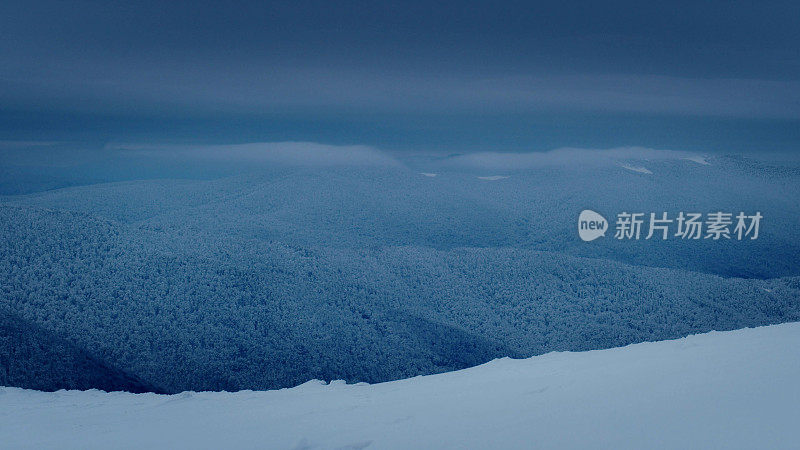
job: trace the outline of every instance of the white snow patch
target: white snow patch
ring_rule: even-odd
[[[690,156],[683,158],[683,159],[697,163],[703,165],[710,165],[710,163],[707,159],[706,157],[696,155],[694,156]]]
[[[644,167],[640,166],[636,166],[628,164],[621,164],[621,167],[628,170],[639,173],[648,174],[652,174],[653,172]]]
[[[497,180],[506,179],[510,177],[508,176],[495,175],[493,176],[479,176],[476,178],[483,180],[495,181]]]
[[[703,334],[675,340],[631,345],[607,350],[553,353],[522,360],[502,359],[465,370],[372,385],[310,382],[294,388],[271,391],[203,392],[170,396],[89,391],[44,392],[0,387],[1,446],[11,448],[349,448],[641,448],[794,448],[800,440],[800,382],[800,322],[772,326]]]

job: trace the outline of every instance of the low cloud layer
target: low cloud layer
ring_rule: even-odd
[[[403,153],[394,154],[369,146],[355,145],[351,146],[331,145],[309,142],[264,142],[232,145],[202,145],[136,144],[115,143],[106,145],[104,149],[116,152],[123,157],[220,162],[232,162],[285,165],[314,166],[389,166],[398,167],[406,165]],[[707,163],[703,154],[673,150],[663,150],[641,147],[621,147],[608,149],[562,148],[544,152],[511,153],[507,152],[477,152],[443,158],[432,153],[429,157],[417,155],[408,161],[413,165],[426,163],[452,169],[471,169],[516,170],[559,165],[581,165],[614,164],[626,161],[681,160],[693,161],[699,164]]]
[[[123,157],[182,159],[197,161],[228,163],[250,163],[301,166],[400,166],[399,162],[388,154],[368,146],[340,146],[306,142],[277,142],[275,143],[255,143],[231,145],[169,145],[147,144],[110,144],[106,146],[107,150],[117,151]]]
[[[703,165],[706,161],[704,156],[696,153],[672,150],[662,150],[640,147],[622,147],[609,149],[563,148],[543,152],[519,153],[489,152],[482,152],[456,156],[446,159],[440,163],[445,166],[452,168],[497,170],[498,171],[511,171],[553,166],[603,165],[621,165],[628,161],[679,160],[687,160]]]
[[[680,6],[637,2],[478,2],[456,5],[444,2],[271,2],[107,1],[7,0],[0,3],[0,140],[53,140],[215,142],[303,141],[370,144],[374,147],[418,150],[437,145],[447,153],[503,148],[516,151],[564,146],[609,147],[632,145],[666,148],[796,152],[800,117],[800,9],[797,3],[683,2]]]
[[[103,63],[96,67],[84,67],[79,70],[42,70],[34,77],[2,72],[11,68],[0,69],[4,82],[0,86],[0,99],[11,105],[77,109],[87,111],[108,111],[236,112],[240,113],[342,111],[422,113],[456,113],[534,111],[562,111],[658,113],[705,116],[800,119],[800,82],[751,79],[707,79],[644,75],[616,74],[555,75],[546,73],[521,75],[473,72],[412,72],[350,68],[290,67],[264,67],[259,64],[201,67],[135,67]]]

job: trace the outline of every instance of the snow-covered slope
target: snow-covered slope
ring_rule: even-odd
[[[187,393],[172,395],[63,391],[52,393],[0,387],[0,446],[48,448],[554,448],[797,448],[800,438],[800,322],[749,329],[711,333],[673,340],[579,353],[552,353],[523,360],[502,359],[461,371],[371,385],[310,382],[292,389],[262,392]]]

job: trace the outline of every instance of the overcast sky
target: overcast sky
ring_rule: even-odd
[[[0,139],[93,136],[106,139],[146,137],[249,140],[316,140],[358,144],[451,147],[473,143],[537,149],[574,144],[625,145],[752,146],[759,142],[791,150],[800,143],[800,3],[796,2],[504,2],[382,2],[26,1],[6,0],[0,4]]]

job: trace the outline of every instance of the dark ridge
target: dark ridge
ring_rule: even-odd
[[[163,390],[146,382],[126,372],[109,366],[73,344],[40,327],[22,319],[5,309],[0,309],[0,385],[45,391],[98,389],[110,392],[114,391],[167,393]]]

